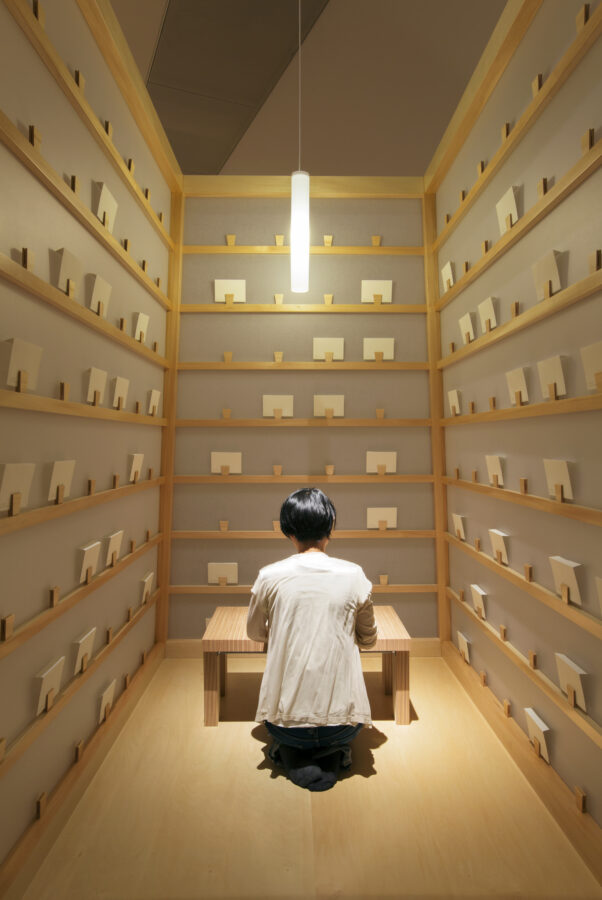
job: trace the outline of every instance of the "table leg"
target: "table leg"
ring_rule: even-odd
[[[382,656],[382,684],[385,695],[392,695],[393,652],[391,651],[383,651]]]
[[[217,652],[204,652],[204,722],[205,726],[217,726],[219,721],[220,690],[219,687],[219,665]]]
[[[396,724],[410,725],[410,719],[409,672],[409,663],[410,655],[409,651],[397,651],[393,653],[393,709]]]
[[[221,652],[219,655],[219,667],[220,689],[220,696],[225,696],[226,692],[227,664],[227,656],[226,652]]]

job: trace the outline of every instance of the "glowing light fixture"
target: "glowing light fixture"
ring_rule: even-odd
[[[308,173],[301,170],[301,0],[298,0],[298,170],[292,173],[291,180],[291,215],[290,240],[291,291],[297,293],[306,293],[309,289],[309,252],[310,246],[309,213],[310,178]]]

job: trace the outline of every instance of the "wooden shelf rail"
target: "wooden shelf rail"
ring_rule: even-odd
[[[306,475],[241,475],[229,474],[177,475],[173,477],[174,484],[273,484],[309,484],[330,483],[353,484],[362,483],[375,484],[433,483],[435,477],[431,474],[403,474],[392,473],[383,475],[373,474]]]
[[[443,477],[442,482],[447,485],[487,495],[495,499],[509,502],[550,514],[562,516],[593,525],[602,526],[602,509],[583,506],[564,501],[561,502],[548,498],[486,484],[448,477]]]
[[[456,350],[451,354],[439,360],[437,367],[442,370],[454,364],[551,316],[589,297],[602,289],[602,268],[573,284],[511,319]]]
[[[165,418],[88,404],[48,397],[36,394],[7,390],[0,390],[0,408],[18,409],[22,410],[103,420],[107,420],[118,423],[130,423],[150,426],[163,427],[167,424]]]
[[[383,256],[424,256],[424,248],[420,246],[353,246],[337,245],[329,246],[315,245],[310,247],[310,255],[360,255]],[[290,246],[286,245],[236,245],[183,245],[183,255],[219,255],[223,254],[290,255]]]
[[[79,85],[61,58],[38,20],[25,0],[5,0],[5,4],[63,92],[126,186],[166,247],[173,250],[174,244],[162,221],[152,207],[143,190],[139,185],[85,96],[84,91]]]
[[[164,476],[122,485],[118,487],[67,500],[58,504],[50,503],[46,506],[31,509],[27,509],[15,516],[0,516],[0,536],[50,521],[99,505],[163,485],[165,481]]]
[[[121,625],[112,635],[110,642],[103,645],[93,658],[89,661],[85,670],[73,676],[56,696],[50,709],[42,713],[27,726],[15,740],[8,744],[6,751],[0,763],[0,779],[6,774],[23,754],[46,729],[90,677],[125,637],[156,603],[160,591],[158,588],[146,603],[138,606],[132,614],[132,618]]]
[[[595,411],[602,408],[602,392],[594,394],[524,405],[517,407],[510,407],[445,418],[440,423],[446,427],[458,425],[466,425],[514,419],[520,419],[544,416]]]
[[[89,584],[83,584],[61,597],[57,599],[56,605],[49,607],[25,622],[15,627],[10,638],[0,642],[0,659],[4,658],[46,627],[50,623],[61,616],[98,588],[102,587],[112,579],[155,546],[161,543],[163,535],[159,532],[117,561],[115,565],[104,569],[92,578]],[[49,599],[53,590],[49,588]],[[48,603],[53,603],[51,598]]]
[[[284,536],[280,530],[276,531],[239,531],[235,530],[229,531],[173,530],[171,540],[285,540]],[[351,539],[373,540],[392,539],[396,540],[403,539],[433,539],[436,534],[434,530],[408,530],[390,529],[384,530],[372,529],[344,530],[340,529],[332,533],[331,540],[338,539],[342,540]]]
[[[526,108],[472,187],[467,193],[460,205],[438,235],[433,245],[436,252],[447,240],[460,222],[525,136],[580,62],[595,43],[602,32],[602,9],[599,5],[585,23],[570,46],[546,79],[539,91]]]
[[[602,748],[602,727],[586,713],[577,707],[572,707],[567,698],[558,686],[539,669],[533,669],[529,664],[529,659],[508,641],[500,639],[499,632],[487,620],[483,620],[474,609],[460,599],[459,595],[452,589],[448,587],[447,592],[448,598],[475,620],[481,629],[494,644],[548,697],[570,720],[575,725],[595,743],[598,747]]]
[[[460,540],[447,532],[445,536],[449,544],[496,573],[507,581],[519,588],[580,628],[598,638],[602,638],[602,619],[596,617],[580,607],[565,603],[556,594],[534,581],[527,581],[523,575],[510,567],[499,563],[493,558],[482,551],[478,551],[469,544]]]
[[[222,428],[289,427],[328,427],[332,428],[341,427],[397,428],[402,427],[429,427],[432,419],[415,418],[395,419],[359,418],[355,419],[337,418],[285,418],[279,419],[265,418],[243,419],[176,419],[176,427]]]
[[[169,593],[173,595],[250,595],[252,585],[206,585],[194,584],[192,585],[169,585]],[[437,593],[437,584],[373,584],[372,593],[392,594],[419,593]]]
[[[579,159],[572,168],[551,187],[513,226],[500,237],[486,253],[468,269],[449,290],[445,292],[435,307],[439,310],[444,308],[528,233],[597,170],[602,162],[602,140],[598,140],[594,146]]]
[[[373,315],[410,314],[426,314],[427,310],[425,304],[363,304],[359,303],[343,304],[311,304],[275,303],[262,304],[253,303],[237,304],[214,303],[200,304],[183,303],[180,308],[181,314],[265,314],[309,313],[314,314],[369,314]]]
[[[167,360],[108,321],[77,301],[69,297],[61,290],[51,285],[0,252],[0,276],[36,298],[44,302],[87,327],[163,369],[167,369],[169,365]]]
[[[428,371],[429,366],[428,362],[377,361],[335,361],[331,362],[317,361],[289,361],[275,362],[271,361],[223,362],[194,362],[178,362],[177,367],[179,371],[321,371]]]
[[[78,196],[52,168],[40,153],[17,128],[4,113],[0,111],[0,140],[65,209],[134,277],[163,308],[172,309],[171,302],[150,277],[125,250],[119,242],[81,200]]]

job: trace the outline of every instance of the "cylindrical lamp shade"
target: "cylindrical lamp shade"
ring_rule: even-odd
[[[291,177],[291,216],[290,239],[291,291],[298,293],[306,293],[309,289],[309,256],[310,244],[309,211],[310,178],[308,173],[303,171],[294,171]]]

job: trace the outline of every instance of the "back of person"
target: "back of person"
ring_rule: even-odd
[[[358,565],[331,557],[322,552],[306,552],[294,555],[262,569],[253,587],[249,619],[251,635],[255,618],[260,629],[263,617],[267,616],[269,636],[267,660],[259,698],[256,720],[287,726],[371,723],[370,708],[361,667],[359,646],[372,646],[376,638],[370,594],[372,586]]]

